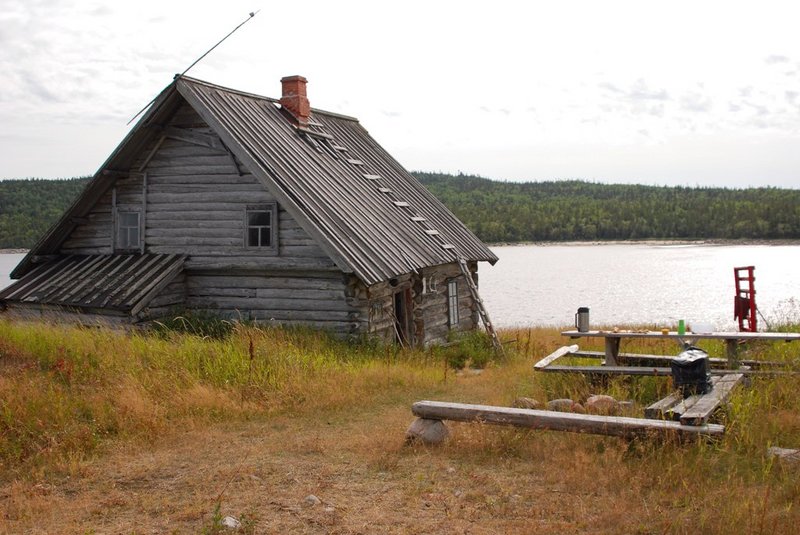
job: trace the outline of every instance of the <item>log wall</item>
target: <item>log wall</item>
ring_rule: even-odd
[[[184,103],[163,131],[164,135],[155,138],[132,167],[128,176],[117,179],[113,188],[106,193],[81,223],[77,225],[62,247],[62,254],[111,254],[114,228],[113,211],[138,211],[143,224],[144,252],[164,254],[191,254],[193,267],[210,266],[222,269],[226,263],[232,266],[242,266],[242,261],[279,256],[283,267],[292,259],[299,265],[333,265],[325,253],[288,213],[278,205],[278,249],[245,247],[245,210],[248,205],[276,203],[274,196],[227,151],[219,138],[188,105]]]
[[[412,318],[413,344],[426,347],[447,342],[452,332],[474,330],[478,325],[479,319],[477,309],[458,265],[453,263],[423,269],[420,274],[409,274],[367,287],[357,281],[351,284],[353,301],[362,316],[368,319],[365,332],[388,343],[394,341],[396,337],[395,327],[394,294],[410,287],[412,298]],[[449,324],[447,290],[447,282],[455,278],[458,282],[459,323],[452,328]],[[477,266],[473,261],[469,266],[477,283]]]

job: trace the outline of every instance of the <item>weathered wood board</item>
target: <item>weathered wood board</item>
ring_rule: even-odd
[[[539,429],[629,437],[658,433],[674,433],[678,435],[691,436],[705,435],[710,436],[723,435],[725,426],[710,424],[688,426],[674,421],[611,416],[589,415],[538,410],[431,401],[418,401],[411,406],[413,414],[421,418],[467,422],[476,422]]]

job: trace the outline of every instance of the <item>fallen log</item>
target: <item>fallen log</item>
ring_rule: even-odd
[[[418,401],[412,405],[412,411],[415,416],[427,419],[485,423],[539,429],[628,437],[632,437],[656,433],[668,434],[672,433],[682,436],[718,436],[724,433],[724,426],[715,424],[686,425],[673,421],[613,416],[589,415],[529,409],[430,401]]]

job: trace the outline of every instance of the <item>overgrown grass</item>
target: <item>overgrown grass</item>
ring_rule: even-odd
[[[153,441],[168,428],[227,418],[244,418],[285,412],[337,408],[368,399],[386,399],[410,389],[438,384],[445,375],[441,360],[431,353],[403,351],[366,344],[348,344],[321,333],[298,329],[259,328],[232,324],[228,333],[213,337],[182,332],[124,333],[103,329],[0,322],[0,460],[5,474],[65,462],[91,454],[106,438],[129,438]]]
[[[74,467],[112,441],[155,442],[169,434],[222,421],[264,418],[285,414],[308,419],[313,412],[333,413],[366,407],[396,407],[424,397],[508,406],[519,395],[543,401],[564,397],[581,401],[595,392],[634,401],[638,410],[671,391],[670,378],[626,378],[594,384],[585,377],[563,374],[533,374],[532,363],[565,343],[556,329],[509,330],[501,334],[509,342],[504,360],[494,361],[485,338],[469,336],[450,347],[423,352],[367,344],[348,344],[316,332],[231,325],[228,332],[213,336],[190,329],[131,334],[99,329],[0,322],[0,458],[2,479],[37,478]],[[599,519],[640,532],[790,533],[800,518],[800,467],[780,463],[767,456],[768,446],[800,448],[800,380],[796,375],[754,380],[749,387],[739,389],[719,418],[727,430],[722,440],[682,443],[660,440],[627,440],[469,425],[456,426],[452,443],[438,452],[424,454],[430,458],[460,459],[500,494],[517,483],[492,472],[507,470],[540,470],[555,462],[553,470],[522,476],[539,484],[580,489],[620,498],[617,505],[604,502]],[[800,348],[795,344],[754,345],[745,357],[796,363]],[[370,441],[367,456],[380,472],[403,471],[405,453],[394,445],[378,452]],[[676,354],[675,343],[658,339],[626,342],[625,352]],[[501,515],[512,503],[469,494],[463,499]],[[456,376],[452,366],[486,366],[481,376]],[[418,493],[440,492],[438,481],[417,479]],[[638,527],[631,525],[628,507],[646,508],[636,517],[651,519]],[[581,349],[602,350],[601,341],[584,340]],[[723,343],[703,345],[712,354],[724,354]]]

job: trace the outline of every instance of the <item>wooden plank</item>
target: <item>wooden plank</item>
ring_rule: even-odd
[[[164,127],[162,133],[167,137],[180,140],[189,143],[224,152],[225,148],[218,136],[201,133],[194,129],[190,129],[180,128],[172,126]]]
[[[637,365],[652,366],[664,366],[669,364],[677,356],[627,353],[619,353],[618,360],[625,362],[636,363]],[[739,360],[740,364],[754,368],[765,366],[770,367],[789,366],[789,364],[776,361],[746,360]],[[591,358],[604,358],[606,353],[599,351],[576,351],[573,356]],[[726,358],[714,358],[710,357],[709,361],[711,365],[724,366],[729,362]]]
[[[671,376],[671,369],[662,367],[615,366],[571,366],[551,365],[537,370],[544,372],[553,372],[576,373],[591,375],[622,375],[645,376]]]
[[[668,419],[667,412],[677,404],[683,401],[682,395],[678,392],[674,392],[669,395],[645,408],[644,413],[645,418],[652,419]]]
[[[572,345],[570,346],[562,346],[552,353],[539,361],[534,365],[534,370],[540,370],[546,367],[559,358],[567,354],[572,354],[579,350],[579,345]]]
[[[744,374],[736,374],[721,378],[715,385],[711,392],[700,397],[694,405],[693,405],[680,416],[680,422],[684,425],[700,425],[706,422],[713,412],[725,401],[729,398],[733,390],[744,378]]]
[[[800,341],[800,333],[776,332],[726,332],[704,333],[693,333],[689,332],[684,335],[679,335],[673,331],[665,335],[658,331],[647,331],[643,332],[625,331],[614,332],[610,331],[592,331],[582,332],[574,330],[564,331],[560,335],[572,338],[592,337],[615,338],[650,338],[671,339],[680,341],[687,340],[709,340],[713,339],[722,340],[756,340],[779,341]]]
[[[627,366],[573,366],[551,365],[540,369],[537,371],[548,372],[577,373],[591,375],[621,375],[644,376],[671,376],[671,368],[661,367]],[[733,370],[723,369],[713,369],[709,372],[713,375],[732,375],[741,374],[749,376],[773,377],[783,375],[798,374],[800,372],[779,370],[759,370],[737,369]]]
[[[479,422],[500,425],[509,425],[528,428],[629,437],[644,435],[654,432],[665,433],[675,433],[679,435],[723,435],[725,426],[710,424],[695,426],[686,426],[679,422],[623,417],[579,414],[550,411],[431,401],[419,401],[412,405],[412,413],[421,418],[470,422]]]

